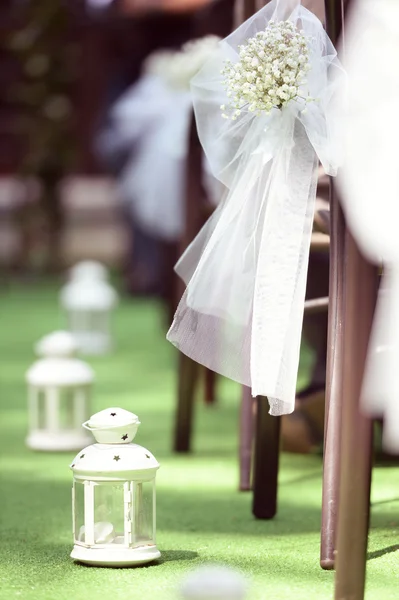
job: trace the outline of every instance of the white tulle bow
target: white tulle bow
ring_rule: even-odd
[[[176,270],[187,285],[167,338],[184,353],[213,370],[250,387],[254,395],[268,396],[271,414],[279,415],[293,411],[298,367],[306,281],[316,190],[316,169],[319,159],[329,175],[336,175],[340,154],[335,145],[334,124],[329,108],[342,71],[336,57],[336,53],[319,20],[296,0],[285,1],[273,0],[219,44],[218,50],[191,82],[199,136],[214,175],[228,188],[228,194],[177,264]],[[299,100],[289,102],[286,107],[259,116],[244,109],[235,121],[221,119],[220,106],[228,103],[220,72],[226,59],[238,61],[238,46],[265,28],[271,19],[278,21],[288,19],[306,34],[309,46],[311,69],[307,76],[308,92],[318,101],[309,103]]]

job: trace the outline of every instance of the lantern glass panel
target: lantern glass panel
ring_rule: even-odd
[[[60,389],[59,402],[59,425],[60,429],[72,429],[74,426],[74,402],[73,404],[74,391],[70,389],[66,388],[61,390]]]
[[[95,533],[94,540],[95,544],[124,544],[124,487],[123,483],[98,483],[94,489],[94,524]]]
[[[84,482],[74,481],[74,520],[75,542],[85,543],[84,513]]]
[[[46,428],[46,394],[45,390],[37,390],[37,423],[38,427],[37,428],[42,430]]]
[[[106,318],[106,313],[105,313],[101,311],[96,311],[98,312],[92,312],[90,315],[90,325],[92,330],[95,331],[103,331],[107,328],[105,327],[107,316]]]
[[[70,330],[75,332],[84,331],[88,330],[87,319],[87,312],[78,310],[72,310],[68,315],[69,326]]]
[[[136,533],[135,538],[135,545],[138,546],[150,543],[154,543],[153,522],[153,481],[144,482],[136,483],[135,488],[135,500],[134,504],[135,516],[135,529]]]

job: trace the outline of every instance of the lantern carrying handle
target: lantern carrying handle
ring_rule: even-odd
[[[89,422],[89,420],[81,424],[83,425],[81,426],[90,431],[105,430],[107,430],[117,428],[121,428],[133,425],[139,426],[141,423],[140,421],[128,423],[127,424],[123,423],[119,425],[110,426],[110,425],[106,426],[102,426],[90,427]]]

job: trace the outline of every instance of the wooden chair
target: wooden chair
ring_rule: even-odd
[[[209,402],[215,398],[215,385],[216,377],[214,373],[201,367],[185,355],[179,354],[177,405],[174,436],[174,448],[176,452],[188,452],[191,448],[191,437],[193,421],[194,400],[201,372],[205,377],[205,399]],[[190,128],[189,147],[187,165],[186,223],[184,236],[181,242],[181,252],[187,247],[197,234],[211,213],[212,208],[207,201],[203,185],[202,160],[202,150],[199,142],[194,119],[192,119]],[[253,436],[254,403],[251,397],[250,390],[243,385],[240,422],[239,477],[239,489],[243,491],[251,490],[251,475]],[[328,252],[329,245],[328,228],[328,210],[327,215],[316,220],[317,226],[312,238],[312,251],[323,251]],[[307,314],[327,310],[327,298],[306,301],[305,310]],[[322,200],[327,194],[328,182],[321,171],[319,178],[320,184],[317,192]],[[184,291],[184,285],[176,280],[176,303]],[[316,215],[321,213],[317,210]]]
[[[369,522],[372,458],[372,420],[359,411],[359,401],[368,345],[378,291],[378,269],[362,256],[353,238],[346,228],[342,212],[338,206],[339,198],[336,192],[332,198],[335,211],[333,225],[333,238],[336,246],[335,251],[334,271],[338,284],[335,291],[341,317],[338,378],[341,400],[333,411],[331,406],[336,397],[330,394],[330,416],[335,422],[336,431],[341,430],[335,461],[331,457],[326,469],[331,471],[330,478],[335,484],[334,502],[338,505],[338,517],[334,516],[334,531],[328,532],[331,538],[325,554],[329,556],[336,540],[336,563],[335,600],[363,600],[365,588],[366,558]],[[329,11],[330,35],[337,38],[351,0],[344,3],[340,11],[331,0],[325,2]],[[323,498],[323,517],[328,526],[327,504],[331,499],[326,488],[327,473]]]
[[[327,366],[326,407],[324,447],[323,491],[322,504],[321,550],[320,563],[323,569],[334,569],[337,512],[339,488],[340,462],[340,439],[342,418],[343,386],[343,344],[344,320],[343,289],[345,280],[344,265],[346,232],[343,217],[332,182],[330,186],[330,273],[329,296],[329,322]],[[258,398],[254,466],[254,480],[253,513],[258,518],[273,518],[277,509],[277,486],[279,451],[280,420],[269,416],[267,398]],[[334,43],[337,43],[341,30],[344,13],[349,1],[337,3],[333,0],[325,0],[327,32]]]
[[[193,418],[194,400],[200,373],[205,373],[205,400],[211,403],[215,397],[215,386],[216,378],[214,373],[201,367],[185,355],[179,354],[177,404],[174,437],[174,449],[178,452],[190,452]],[[202,180],[202,152],[193,118],[191,123],[187,163],[186,200],[186,224],[180,250],[183,251],[192,241],[210,215],[212,209],[206,201]],[[239,489],[243,491],[251,490],[251,475],[253,436],[254,404],[249,389],[243,386],[242,394],[240,424],[239,471]],[[321,210],[316,212],[316,230],[312,238],[312,251],[328,251],[328,214],[323,218]],[[246,0],[236,3],[236,19],[248,19],[263,3],[255,0]],[[328,196],[329,181],[321,171],[319,178],[318,194],[320,199],[325,200]],[[308,314],[315,311],[326,310],[327,306],[326,298],[315,303],[313,299],[305,308]],[[175,307],[184,290],[184,286],[175,280],[176,295],[172,300]],[[274,425],[280,424],[276,418]],[[269,440],[277,440],[276,435]],[[257,511],[260,518],[262,513]]]
[[[204,379],[204,399],[207,404],[212,404],[216,397],[216,383],[217,379],[215,373],[202,367],[183,354],[179,352],[177,402],[174,437],[174,451],[179,452],[189,452],[191,448],[191,438],[194,401],[201,375]],[[189,133],[186,173],[185,218],[185,226],[183,235],[179,245],[179,256],[183,252],[199,232],[213,211],[213,207],[207,197],[204,184],[203,161],[203,152],[198,137],[194,115],[192,115]],[[229,0],[220,0],[207,7],[199,13],[196,28],[195,37],[201,37],[208,34],[214,34],[224,38],[232,29],[233,15],[233,3]],[[174,312],[184,291],[184,285],[173,272],[171,284],[171,298]]]
[[[372,420],[361,414],[359,407],[360,392],[378,287],[378,270],[362,257],[352,237],[347,231],[337,192],[331,184],[330,204],[331,208],[330,279],[329,334],[323,484],[321,542],[321,566],[326,569],[336,568],[335,600],[360,600],[364,599],[367,541],[369,522],[372,448]],[[258,399],[258,410],[255,476],[258,482],[267,477],[275,484],[269,491],[263,485],[254,495],[254,513],[269,519],[276,511],[279,424],[268,416],[264,399]],[[326,0],[327,29],[333,42],[337,42],[350,1],[338,3],[333,0]],[[262,465],[262,459],[270,449],[274,451],[268,465]]]
[[[377,269],[362,257],[353,239],[347,231],[337,192],[331,182],[330,189],[331,222],[325,216],[320,217],[330,234],[330,270],[329,325],[325,435],[320,565],[326,569],[334,568],[336,558],[336,599],[361,600],[364,596],[365,572],[370,500],[372,423],[359,412],[359,396],[378,285]],[[254,482],[253,513],[258,518],[271,518],[276,514],[280,427],[280,418],[269,417],[267,398],[258,397],[256,401],[255,451],[253,472]],[[247,425],[241,436],[241,480],[246,490],[250,486],[253,410],[248,388],[243,388],[242,419]],[[338,3],[333,0],[326,0],[327,31],[335,44],[340,34],[344,16],[350,0]],[[325,310],[326,298],[306,304],[306,310]],[[252,14],[247,3],[245,15]],[[189,424],[191,428],[191,412]]]
[[[265,481],[265,485],[262,493],[259,484],[255,486],[253,511],[256,518],[271,518],[275,515],[277,508],[277,488],[278,460],[280,449],[280,418],[268,417],[268,401],[264,407],[261,399],[253,399],[248,388],[243,385],[240,421],[240,451],[239,455],[240,467],[240,473],[239,490],[248,492],[251,488],[251,476],[253,457],[254,427],[254,419],[256,423],[256,438],[254,470],[254,479]],[[320,195],[315,205],[321,204],[315,213],[314,229],[311,242],[311,252],[329,252],[329,211],[323,198],[326,194],[326,177],[320,172],[318,191]],[[304,317],[328,311],[328,297],[309,299],[305,301]],[[271,473],[264,471],[267,467],[266,463],[270,465]],[[266,431],[263,432],[262,426],[266,426]],[[261,415],[257,414],[260,409]]]
[[[215,395],[215,374],[197,363],[182,353],[179,353],[178,372],[177,406],[176,411],[174,439],[174,451],[179,452],[189,452],[191,448],[191,439],[194,404],[200,373],[205,375],[205,396],[208,403],[214,401]],[[186,179],[185,228],[181,243],[181,253],[185,250],[200,230],[209,216],[211,209],[207,201],[203,183],[202,148],[198,138],[194,115],[192,115],[190,126],[187,160]],[[184,291],[184,285],[175,275],[175,308]]]
[[[281,418],[268,415],[269,405],[266,397],[258,397],[255,401],[254,412],[256,416],[253,466],[253,513],[256,518],[263,519],[270,519],[274,517],[277,511],[278,473],[280,449],[280,440]],[[328,233],[329,227],[328,215],[318,218],[318,227],[324,230],[312,233],[311,252],[329,252],[330,242]],[[304,317],[327,311],[329,304],[329,297],[305,300]],[[250,489],[250,468],[249,459],[247,459],[240,472],[242,489]],[[241,439],[247,440],[248,436],[242,431]],[[242,422],[242,428],[247,429],[250,427]],[[248,456],[248,446],[242,459]]]

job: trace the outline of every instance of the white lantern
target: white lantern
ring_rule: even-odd
[[[159,464],[150,452],[141,446],[131,443],[140,424],[137,416],[121,408],[109,408],[94,415],[83,426],[92,432],[97,442],[81,451],[75,458],[71,466],[73,473],[73,519],[74,547],[70,557],[77,561],[94,565],[122,567],[148,563],[160,557],[155,538],[156,528],[156,502],[155,479]]]
[[[244,600],[247,594],[248,584],[246,579],[238,572],[230,567],[218,565],[205,565],[198,568],[187,576],[181,587],[181,597],[185,600]]]
[[[85,261],[76,265],[70,272],[70,280],[61,291],[60,297],[61,303],[68,316],[69,329],[78,341],[80,351],[86,354],[104,354],[112,348],[110,329],[110,316],[112,309],[116,306],[118,298],[116,292],[107,280],[107,271],[102,264],[94,261]]]
[[[81,430],[81,423],[90,413],[90,393],[94,375],[92,369],[84,362],[74,356],[77,350],[76,340],[69,332],[58,331],[44,337],[36,346],[36,353],[43,358],[34,363],[26,374],[26,380],[28,384],[28,397],[29,431],[26,441],[27,446],[35,450],[54,451],[73,451],[92,441],[92,437],[86,432]]]

